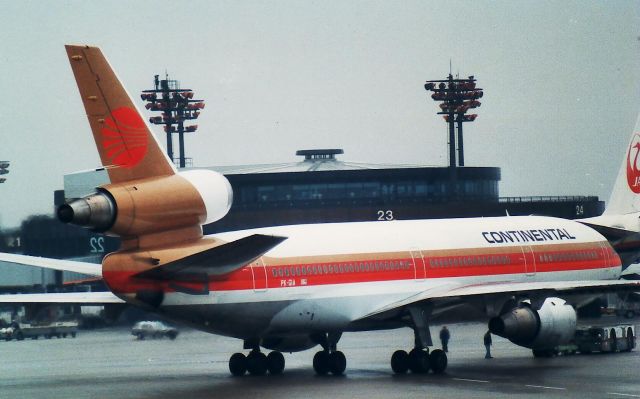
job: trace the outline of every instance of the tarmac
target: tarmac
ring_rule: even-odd
[[[312,366],[312,359],[316,349],[285,355],[287,365],[283,375],[232,377],[228,370],[228,359],[231,354],[243,350],[241,341],[186,329],[173,341],[166,339],[137,341],[123,328],[79,332],[78,338],[0,342],[0,398],[305,398],[493,398],[607,398],[640,398],[640,355],[636,351],[623,353],[562,356],[545,359],[533,358],[531,351],[494,336],[493,359],[485,359],[482,338],[487,326],[480,323],[450,324],[449,366],[443,375],[394,375],[389,366],[390,355],[397,349],[410,349],[413,339],[411,329],[344,334],[337,348],[347,355],[347,370],[345,376],[315,376]],[[432,336],[437,337],[440,326],[432,326]]]

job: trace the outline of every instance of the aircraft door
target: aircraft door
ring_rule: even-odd
[[[526,276],[536,276],[536,270],[535,255],[532,248],[529,246],[522,246],[521,249],[523,256],[524,267],[524,271]]]
[[[425,260],[421,250],[415,249],[410,249],[410,254],[411,254],[414,271],[414,276],[417,281],[423,281],[426,277],[426,269]]]
[[[251,269],[253,280],[253,286],[254,292],[263,292],[267,290],[268,286],[266,267],[262,258],[260,258],[253,262]]]

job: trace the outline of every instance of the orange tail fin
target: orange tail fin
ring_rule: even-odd
[[[112,184],[151,177],[172,175],[176,173],[175,167],[169,160],[106,59],[98,47],[67,45],[66,50],[85,108],[102,164],[108,171]]]

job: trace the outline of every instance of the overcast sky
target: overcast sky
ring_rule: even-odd
[[[140,107],[139,91],[152,88],[153,76],[167,72],[206,101],[198,133],[187,139],[187,155],[193,157],[196,166],[294,162],[296,149],[321,148],[344,148],[343,160],[372,163],[447,165],[446,126],[423,86],[425,80],[445,78],[451,61],[454,74],[474,75],[485,92],[476,122],[465,126],[466,166],[498,166],[502,168],[501,195],[596,195],[607,199],[640,108],[640,2],[446,1],[126,1],[0,1],[0,116],[4,126],[1,134],[0,159],[11,160],[11,172],[0,188],[0,227],[16,226],[31,213],[53,213],[53,190],[62,188],[64,174],[100,165],[63,44],[67,43],[99,45]]]

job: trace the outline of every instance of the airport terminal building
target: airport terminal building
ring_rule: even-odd
[[[344,155],[341,149],[299,150],[293,162],[278,164],[229,166],[207,168],[224,174],[232,185],[234,196],[233,204],[228,214],[221,220],[204,227],[205,234],[277,225],[363,221],[381,221],[415,219],[517,215],[544,215],[566,218],[589,217],[601,214],[605,203],[594,196],[546,197],[499,197],[500,167],[435,167],[416,165],[389,165],[357,163],[340,160]],[[29,255],[62,258],[81,258],[86,261],[99,262],[104,255],[119,248],[119,240],[70,225],[65,225],[51,218],[40,218],[27,225],[28,236],[22,237],[22,253]],[[0,272],[5,277],[1,283],[4,288],[37,285],[60,286],[63,282],[77,280],[83,276],[51,271],[19,271],[14,267],[0,265]],[[67,174],[64,179],[64,189],[55,193],[55,205],[90,194],[94,188],[109,182],[106,170],[100,170]]]

